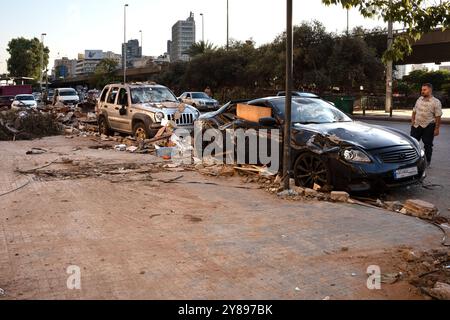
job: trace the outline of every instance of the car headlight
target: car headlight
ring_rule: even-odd
[[[426,154],[425,153],[425,152],[422,148],[421,153],[421,157],[424,158]]]
[[[165,117],[164,113],[160,112],[157,112],[155,116],[157,121],[162,121]]]
[[[349,150],[345,150],[342,155],[345,160],[349,162],[369,163],[373,162],[372,161],[366,153],[360,150],[356,149],[347,149]]]

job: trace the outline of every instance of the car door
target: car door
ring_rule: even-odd
[[[117,121],[117,125],[119,130],[125,132],[132,132],[132,118],[134,110],[131,106],[129,93],[127,87],[120,87],[118,93],[114,110],[118,113],[116,121]]]
[[[120,130],[120,121],[119,117],[120,117],[118,108],[116,108],[116,102],[118,95],[119,89],[121,89],[117,86],[113,86],[109,91],[106,100],[104,104],[104,108],[106,111],[108,115],[109,124],[113,130]]]

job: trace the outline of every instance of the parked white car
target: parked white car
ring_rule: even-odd
[[[207,93],[199,92],[184,92],[179,98],[180,101],[196,108],[201,111],[216,111],[219,107],[219,103],[217,100],[213,99],[206,94]]]
[[[80,103],[80,99],[78,94],[77,91],[71,88],[59,88],[54,91],[53,104],[54,105],[58,104],[56,103],[61,103],[65,105],[76,105]]]
[[[37,102],[32,94],[25,94],[21,95],[16,95],[12,103],[11,108],[15,110],[19,110],[25,108],[35,109],[36,110],[38,105]]]

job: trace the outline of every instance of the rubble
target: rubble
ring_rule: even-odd
[[[331,200],[335,202],[342,202],[346,203],[349,201],[350,197],[350,195],[346,192],[342,192],[334,191],[332,192],[331,193]]]
[[[433,220],[437,214],[438,210],[436,206],[430,203],[420,200],[407,200],[402,210],[401,209],[401,213],[428,220]]]
[[[432,297],[439,300],[444,300],[449,301],[450,299],[450,285],[446,283],[438,282],[437,282],[434,287],[433,289],[424,289],[424,291]]]

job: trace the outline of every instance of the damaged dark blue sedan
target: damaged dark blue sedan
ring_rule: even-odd
[[[352,192],[380,191],[387,188],[398,187],[418,183],[425,177],[426,163],[424,153],[419,143],[408,135],[398,130],[354,121],[329,103],[321,99],[303,98],[293,98],[292,112],[291,167],[291,173],[298,186],[311,188],[316,185],[333,190],[340,190]],[[278,129],[282,132],[285,119],[285,98],[275,97],[269,97],[246,102],[247,105],[271,110],[271,117],[260,118],[258,122],[246,120],[238,116],[237,107],[238,103],[231,102],[224,106],[216,112],[205,114],[198,120],[203,128],[213,128],[221,130],[231,129]],[[278,139],[282,140],[280,136],[271,139]]]

